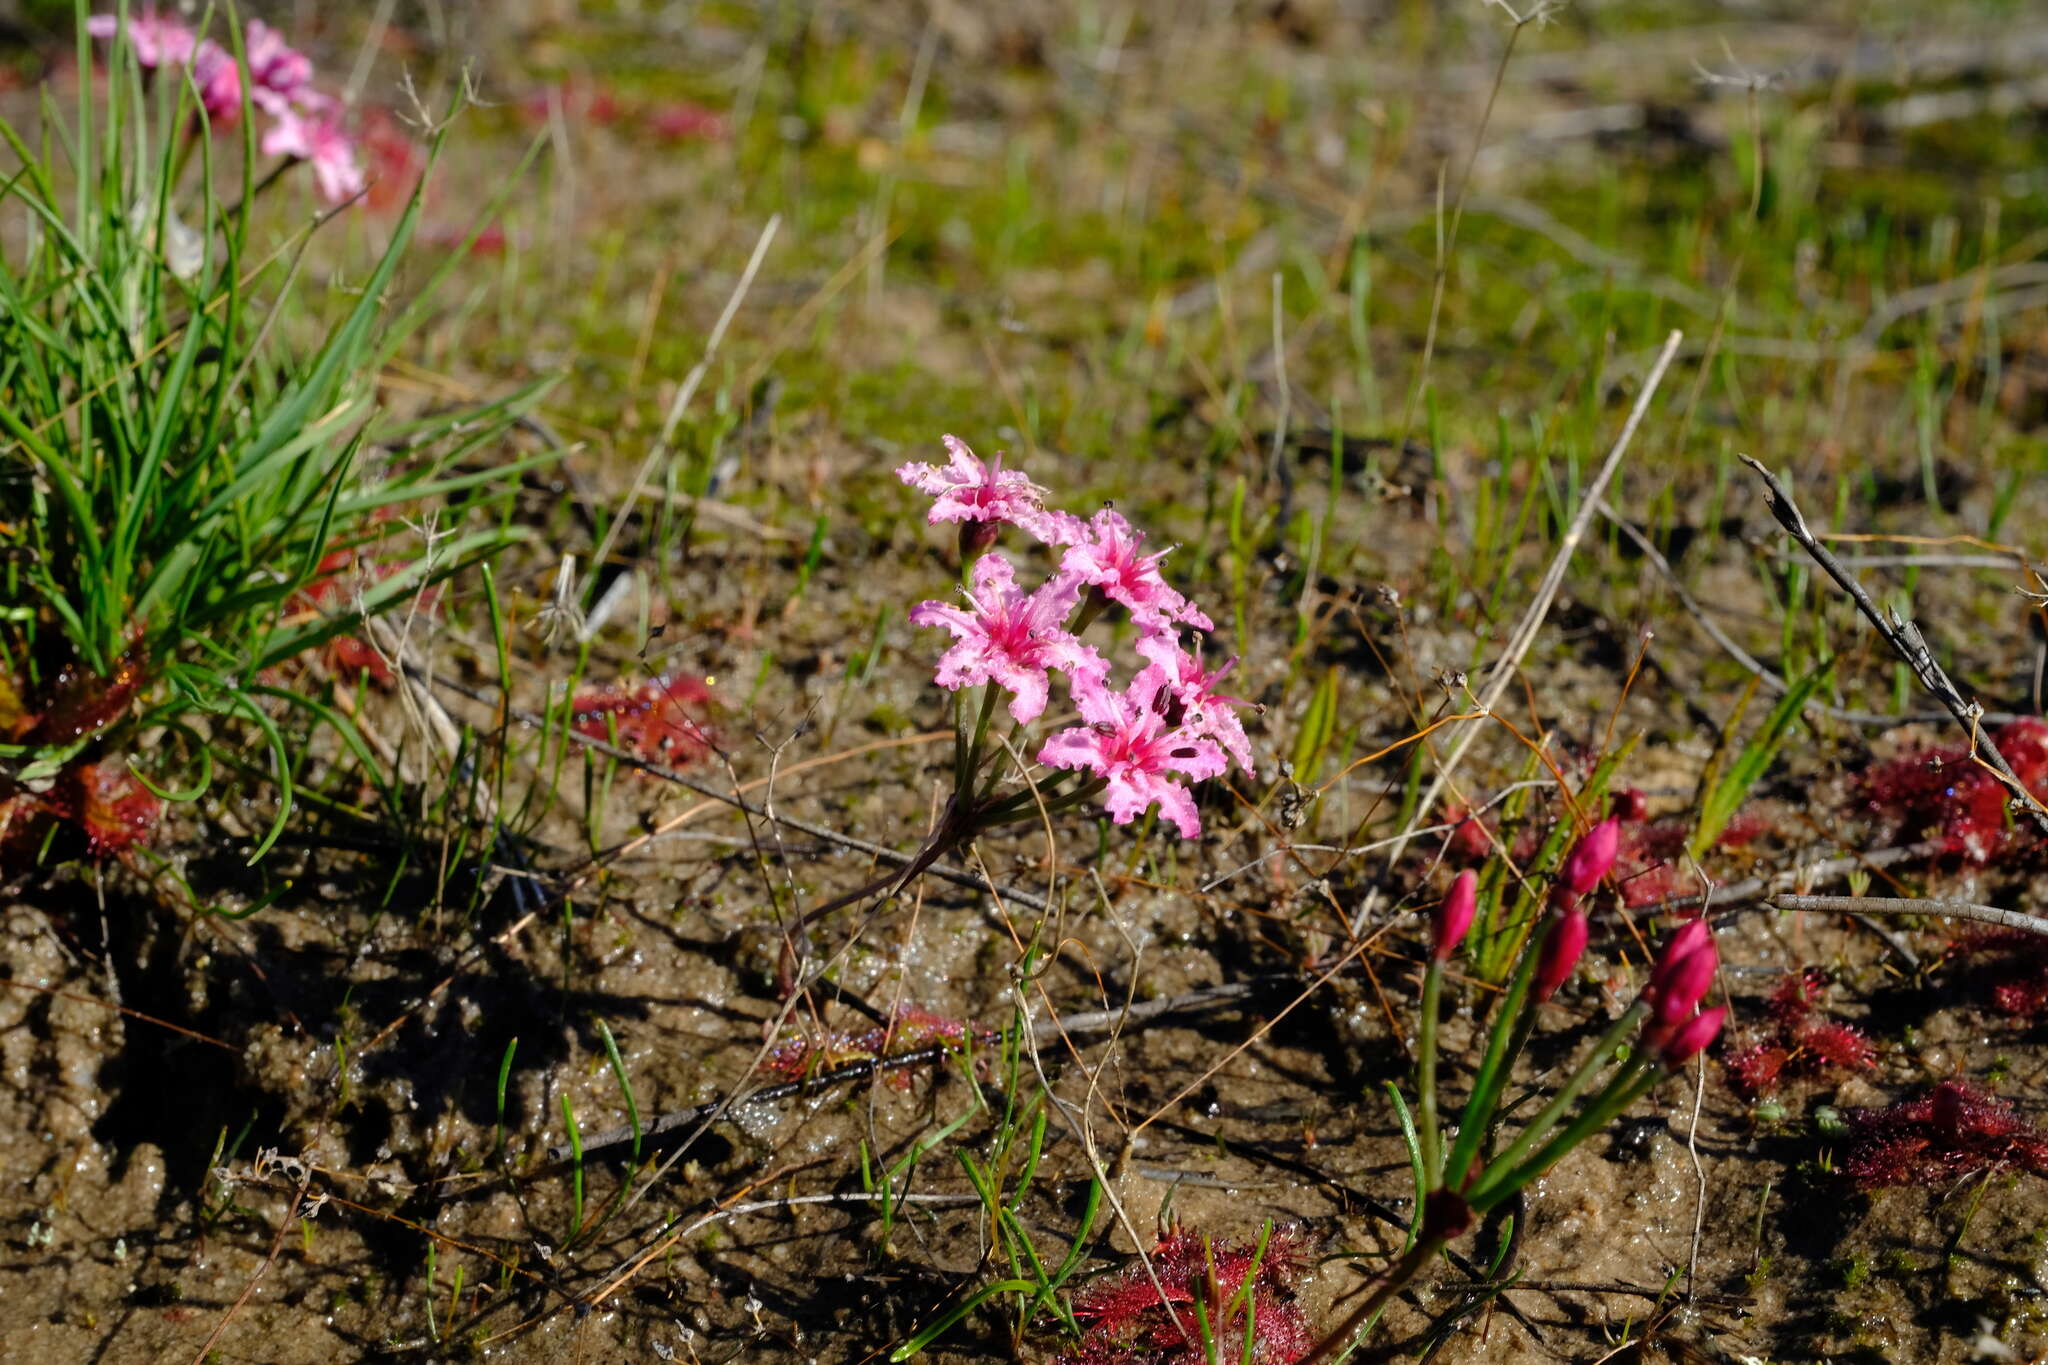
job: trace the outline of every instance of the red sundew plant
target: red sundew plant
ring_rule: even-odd
[[[615,744],[647,762],[678,769],[700,760],[715,747],[707,722],[714,698],[704,678],[677,672],[625,690],[601,690],[578,695],[571,709],[571,723],[577,734]]]
[[[122,759],[112,758],[76,767],[66,774],[68,781],[49,799],[49,808],[75,824],[85,836],[89,855],[97,859],[123,855],[150,836],[161,816],[164,802],[137,779]]]
[[[1864,807],[1894,831],[1908,835],[1930,832],[1942,841],[1949,855],[1981,866],[2005,860],[2025,850],[2038,850],[2039,840],[2015,832],[2007,815],[2008,792],[1992,774],[1972,759],[1967,746],[1948,746],[1924,751],[1877,766],[1859,782]],[[2048,721],[2025,716],[1998,729],[1991,737],[2023,785],[2037,795],[2048,794]]]
[[[2010,1105],[1959,1081],[1948,1081],[1924,1095],[1883,1108],[1848,1110],[1844,1115],[1853,1136],[1842,1169],[1861,1188],[1870,1189],[1909,1184],[1942,1185],[2001,1165],[2048,1176],[2048,1136],[2021,1119]]]
[[[2048,939],[2025,930],[1996,929],[1969,933],[1957,938],[1952,946],[1954,952],[1967,957],[1984,957],[1990,960],[1974,963],[1973,979],[2001,1013],[2032,1020],[2048,1013]]]
[[[1828,1070],[1863,1070],[1875,1065],[1876,1051],[1871,1041],[1856,1028],[1833,1021],[1817,1011],[1828,982],[1827,974],[1811,967],[1789,974],[1771,996],[1767,1015],[1769,1022],[1764,1037],[1726,1058],[1739,1090],[1752,1099],[1772,1093],[1789,1076],[1816,1076]]]
[[[963,1047],[971,1034],[983,1040],[996,1036],[967,1022],[912,1006],[905,1006],[897,1010],[889,1024],[857,1032],[830,1032],[780,1043],[762,1060],[761,1069],[789,1080],[799,1080],[857,1062],[885,1060],[938,1046]],[[912,1078],[907,1071],[890,1072],[887,1082],[899,1088],[908,1088]]]
[[[1072,1312],[1084,1331],[1080,1344],[1056,1358],[1056,1365],[1207,1365],[1211,1361],[1249,1361],[1256,1365],[1296,1365],[1314,1345],[1307,1320],[1294,1301],[1295,1286],[1306,1258],[1299,1232],[1283,1227],[1255,1242],[1216,1242],[1182,1227],[1167,1235],[1150,1253],[1150,1269],[1137,1263],[1097,1281],[1075,1296]]]

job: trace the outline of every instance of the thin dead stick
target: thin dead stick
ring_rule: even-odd
[[[1752,904],[1781,892],[1842,876],[1858,870],[1877,870],[1894,864],[1933,858],[1946,850],[1946,842],[1936,839],[1863,853],[1812,861],[1766,876],[1753,877],[1718,888],[1713,895],[1716,906],[1724,913],[1731,906]],[[1631,907],[1631,913],[1642,917],[1703,906],[1704,897],[1697,893],[1667,898],[1647,905]]]
[[[1609,454],[1582,495],[1580,506],[1559,545],[1529,607],[1478,697],[1479,709],[1490,714],[1504,694],[1540,630],[1578,545],[1584,540],[1607,489],[1642,422],[1682,340],[1682,331],[1671,331]],[[1469,726],[1458,734],[1408,821],[1408,826],[1388,857],[1389,865],[1399,858],[1414,830],[1427,819],[1480,730]],[[1353,924],[1353,933],[1360,932],[1368,914],[1377,908],[1377,893],[1366,897]]]
[[[48,997],[92,1006],[165,1029],[196,1041],[238,1054],[243,1050],[216,1038],[125,1006],[92,997],[15,979],[0,978],[0,986],[41,994]]]
[[[2027,790],[1993,742],[1980,731],[1986,710],[1974,700],[1965,701],[1929,649],[1916,624],[1896,611],[1881,612],[1857,577],[1816,539],[1784,485],[1760,462],[1745,454],[1740,457],[1762,478],[1768,491],[1768,507],[1780,524],[1851,598],[1884,640],[1906,662],[1920,682],[1969,734],[1973,756],[2004,785],[2014,806],[2026,812],[2040,833],[2048,836],[2048,809]]]
[[[1276,974],[1204,987],[1166,998],[1132,1004],[1127,1010],[1100,1010],[1033,1021],[1032,1040],[1042,1045],[1066,1035],[1110,1032],[1124,1025],[1148,1023],[1171,1016],[1193,1015],[1228,1008],[1279,983],[1295,979],[1292,974]],[[864,1079],[874,1075],[940,1060],[953,1050],[949,1045],[934,1045],[909,1052],[855,1062],[804,1080],[770,1085],[740,1098],[740,1104],[757,1104],[813,1095],[833,1086]],[[719,1103],[709,1103],[661,1115],[643,1125],[637,1134],[643,1143],[698,1121],[719,1108]],[[612,1148],[631,1145],[635,1131],[626,1126],[584,1137],[581,1148],[585,1160]],[[566,1161],[574,1154],[568,1144],[549,1148],[545,1157],[551,1164]]]
[[[304,1201],[313,1177],[313,1170],[305,1168],[298,1184],[279,1220],[277,1229],[265,1258],[252,1274],[240,1295],[215,1326],[194,1357],[194,1365],[205,1365],[215,1345],[231,1323],[252,1297],[260,1281],[278,1258],[284,1239]]]
[[[1689,616],[1726,653],[1774,694],[1781,695],[1790,689],[1781,677],[1748,653],[1712,620],[1704,607],[1685,588],[1675,570],[1651,540],[1603,501],[1599,509],[1637,548],[1666,581]],[[1887,714],[1834,707],[1810,697],[1803,710],[1847,723],[1867,726],[1890,727],[1944,720],[1946,714],[1933,712]],[[2017,713],[1985,712],[1979,719],[2000,725],[2021,718]],[[1865,557],[1855,562],[1872,563],[1884,557]],[[1994,562],[2011,568],[2011,561],[2001,559]]]
[[[1770,904],[1778,909],[1859,915],[1878,914],[1929,915],[1966,920],[2048,936],[2048,919],[1996,907],[1957,901],[1904,898],[1781,895],[1770,898]]]
[[[590,576],[580,596],[586,596],[608,558],[635,505],[661,459],[668,453],[670,442],[679,423],[718,350],[727,329],[750,288],[780,225],[780,213],[771,216],[760,234],[751,257],[708,338],[703,356],[687,375],[665,417],[659,435],[640,466],[627,495],[590,562]]]

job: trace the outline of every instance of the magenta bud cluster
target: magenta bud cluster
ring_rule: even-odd
[[[1469,868],[1458,875],[1437,911],[1434,928],[1433,957],[1438,963],[1447,962],[1469,931],[1476,915],[1477,905],[1477,874]]]
[[[1651,1013],[1643,1035],[1646,1044],[1657,1051],[1667,1069],[1681,1065],[1706,1048],[1718,1035],[1727,1015],[1724,1007],[1698,1012],[1718,972],[1718,954],[1709,928],[1702,919],[1687,923],[1666,945],[1643,992],[1642,1001]]]

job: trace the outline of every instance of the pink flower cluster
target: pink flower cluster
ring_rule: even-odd
[[[895,472],[903,482],[933,498],[929,524],[959,523],[963,553],[977,553],[964,608],[938,601],[924,601],[909,613],[913,624],[947,629],[956,641],[939,660],[935,681],[951,690],[991,682],[1009,694],[1009,715],[1022,726],[1037,721],[1049,704],[1051,675],[1061,674],[1084,724],[1053,733],[1039,748],[1038,761],[1050,767],[1084,771],[1103,783],[1102,802],[1115,823],[1128,824],[1155,804],[1186,839],[1200,836],[1200,820],[1186,783],[1222,775],[1232,762],[1253,773],[1252,749],[1234,709],[1247,703],[1214,690],[1236,660],[1210,671],[1183,642],[1181,630],[1210,631],[1211,620],[1165,581],[1159,567],[1167,551],[1144,553],[1144,535],[1108,506],[1087,520],[1046,506],[1046,492],[1021,472],[978,459],[963,441],[944,436],[949,462],[944,466],[908,462]],[[1110,603],[1122,607],[1138,630],[1133,649],[1142,664],[1121,690],[1110,685],[1111,663],[1078,634]],[[990,548],[1005,525],[1063,552],[1056,572],[1030,592],[1018,585],[1016,565]]]
[[[365,179],[353,137],[346,131],[340,102],[313,89],[313,63],[261,20],[249,20],[245,32],[246,68],[226,46],[200,37],[190,28],[147,7],[125,19],[127,37],[139,64],[146,69],[186,68],[206,115],[215,126],[227,126],[239,118],[244,102],[243,84],[246,73],[248,103],[271,120],[261,139],[262,153],[310,163],[321,196],[330,204],[343,204],[364,191]],[[87,19],[87,31],[96,38],[113,42],[125,23],[120,15],[102,14]]]

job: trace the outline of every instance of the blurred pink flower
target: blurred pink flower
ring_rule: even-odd
[[[193,59],[197,37],[188,26],[175,20],[158,17],[153,7],[147,7],[139,14],[129,13],[127,20],[128,37],[140,66],[147,68],[184,64]],[[91,36],[104,40],[114,40],[122,21],[119,15],[103,14],[89,17],[85,26]]]
[[[713,109],[688,101],[677,101],[660,105],[646,114],[646,126],[655,136],[672,141],[696,140],[721,141],[727,137],[729,129],[726,118]]]
[[[945,627],[957,641],[939,660],[935,680],[948,690],[991,681],[1013,694],[1008,711],[1019,724],[1029,724],[1043,713],[1049,697],[1048,669],[1067,673],[1076,692],[1101,686],[1109,665],[1098,653],[1063,628],[1079,596],[1079,585],[1066,576],[1055,576],[1029,595],[1016,586],[1014,566],[998,554],[988,554],[975,562],[969,611],[938,601],[926,601],[911,610],[909,618],[914,625]]]
[[[1090,518],[1089,538],[1072,545],[1063,556],[1062,569],[1129,609],[1136,618],[1181,622],[1205,631],[1214,629],[1211,620],[1165,582],[1157,567],[1171,548],[1148,555],[1139,554],[1144,537],[1118,512],[1106,506]]]
[[[192,76],[201,104],[216,128],[231,124],[239,118],[241,107],[241,72],[232,54],[210,39],[199,44],[192,62]]]
[[[355,143],[343,129],[339,109],[330,106],[313,113],[287,109],[264,135],[260,148],[265,155],[279,155],[310,162],[322,198],[334,206],[347,202],[365,189],[365,176],[357,156]]]
[[[259,20],[251,19],[246,30],[246,49],[247,65],[253,82],[250,96],[253,103],[272,115],[283,116],[295,106],[305,107],[307,103],[314,69],[309,58],[289,46],[278,32]]]
[[[1163,682],[1149,669],[1141,672],[1126,692],[1114,692],[1099,684],[1073,688],[1085,724],[1050,735],[1037,756],[1040,763],[1063,769],[1086,769],[1107,780],[1102,802],[1116,824],[1128,824],[1155,803],[1186,839],[1201,835],[1199,816],[1187,787],[1167,776],[1174,771],[1196,781],[1220,775],[1228,766],[1228,758],[1214,742],[1168,723],[1159,708]]]
[[[935,499],[927,518],[929,525],[950,522],[979,522],[1012,524],[1050,545],[1071,545],[1086,535],[1086,524],[1070,514],[1045,509],[1045,491],[1020,471],[1003,471],[1000,454],[986,465],[959,439],[948,434],[942,438],[950,458],[946,468],[916,462],[903,464],[894,472],[901,481]]]
[[[1245,773],[1256,776],[1251,746],[1234,709],[1254,703],[1216,693],[1215,686],[1235,667],[1236,658],[1227,661],[1214,671],[1206,671],[1199,657],[1183,649],[1174,633],[1165,630],[1142,633],[1134,648],[1151,666],[1144,673],[1158,671],[1165,685],[1164,697],[1170,701],[1164,713],[1169,721],[1218,742]]]

